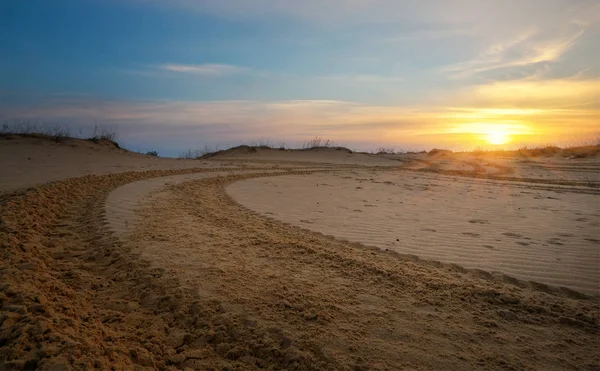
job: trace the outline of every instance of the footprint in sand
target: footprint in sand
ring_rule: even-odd
[[[506,233],[501,233],[504,235],[510,237],[516,238],[520,238],[523,236],[521,235],[516,233],[508,232],[504,232]]]
[[[571,233],[556,233],[558,236],[563,237],[572,237],[575,235]]]
[[[547,240],[547,243],[555,245],[564,245],[564,241],[562,239],[556,238],[551,238]]]
[[[490,224],[488,220],[478,219],[473,219],[468,221],[470,222],[468,223],[475,224]]]

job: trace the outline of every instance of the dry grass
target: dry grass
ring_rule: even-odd
[[[45,124],[38,121],[18,121],[14,122],[5,122],[0,129],[0,136],[18,135],[32,137],[41,137],[50,138],[55,141],[59,142],[72,137],[69,128],[63,125],[57,124]]]
[[[597,156],[600,155],[600,143],[595,145],[582,146],[576,147],[564,148],[562,151],[563,156],[568,157],[584,158]]]
[[[117,137],[117,133],[116,126],[112,125],[108,127],[102,127],[95,124],[94,129],[93,136],[87,139],[94,141],[106,140],[112,142],[116,142]]]
[[[4,122],[0,129],[0,135],[5,137],[15,135],[27,137],[46,138],[59,142],[71,139],[86,139],[94,142],[107,141],[113,143],[117,148],[121,148],[116,141],[117,137],[117,131],[115,126],[104,127],[95,124],[92,136],[86,138],[81,129],[78,136],[72,134],[71,130],[68,126],[60,124],[50,124],[35,120],[20,121]]]
[[[319,137],[314,137],[314,138],[310,140],[303,143],[302,148],[303,149],[325,148],[330,148],[334,146],[334,142],[332,140]]]
[[[478,148],[472,151],[468,152],[477,156],[499,157],[510,156],[517,156],[525,158],[544,157],[552,157],[557,156],[569,158],[588,158],[600,155],[600,144],[589,144],[583,145],[565,147],[561,147],[554,145],[549,145],[541,147],[529,147],[525,146],[515,150],[485,150]],[[431,154],[439,154],[442,150],[434,149],[428,153]]]
[[[400,154],[403,152],[401,151],[396,151],[396,149],[394,148],[390,148],[382,146],[377,149],[377,150],[373,152],[373,154],[380,155],[391,155]]]

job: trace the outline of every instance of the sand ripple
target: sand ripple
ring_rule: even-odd
[[[595,295],[600,294],[600,213],[598,209],[598,195],[595,190],[510,182],[481,181],[473,179],[404,172],[385,172],[353,171],[343,173],[251,179],[233,184],[228,189],[229,194],[243,205],[270,217],[317,232],[405,254],[508,275],[523,280],[564,287]]]

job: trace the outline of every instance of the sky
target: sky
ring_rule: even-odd
[[[2,123],[36,122],[46,126],[63,125],[85,137],[95,125],[116,129],[119,142],[127,148],[143,152],[153,150],[170,157],[189,149],[211,146],[223,148],[244,143],[267,143],[295,147],[318,135],[355,150],[374,150],[381,146],[398,150],[501,148],[528,145],[560,145],[598,142],[600,137],[600,0],[207,0],[0,0],[0,119]]]

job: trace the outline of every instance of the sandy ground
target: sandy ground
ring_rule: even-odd
[[[2,167],[0,181],[0,191],[15,190],[73,177],[88,175],[101,175],[128,171],[165,170],[200,167],[212,167],[219,166],[218,162],[190,161],[175,159],[161,159],[119,149],[109,142],[105,142],[97,144],[90,141],[73,139],[57,142],[43,138],[38,138],[15,136],[0,137],[0,157],[2,161]]]
[[[490,181],[402,171],[368,171],[355,170],[335,173],[252,179],[232,184],[228,189],[229,194],[244,206],[281,221],[324,234],[397,252],[502,274],[528,281],[564,287],[594,295],[600,295],[600,193],[597,189],[524,183]]]
[[[204,161],[159,160],[99,147],[74,147],[24,142],[18,151],[49,157],[66,152],[58,166],[54,157],[20,172],[25,159],[2,155],[3,192],[0,197],[0,369],[333,369],[600,369],[600,306],[589,285],[597,273],[589,253],[594,246],[598,188],[594,177],[556,175],[547,169],[559,159],[536,160],[541,176],[520,174],[513,161],[480,167],[467,165],[464,159],[411,158],[391,159],[363,155],[350,162],[344,154],[321,151],[321,162],[287,153],[279,161],[272,150],[258,154],[240,153]],[[558,254],[573,267],[571,279],[539,285],[517,279],[508,269],[525,266],[509,256],[533,251],[528,256],[542,272],[544,259],[557,270],[562,265],[547,257]],[[401,249],[422,244],[412,255],[441,253],[440,243],[456,249],[463,244],[459,257],[491,266],[475,269],[405,255]],[[320,234],[317,225],[333,228],[340,215],[346,215],[345,222],[361,229],[351,241]],[[379,221],[401,233],[383,250],[361,245],[363,235],[374,240],[380,231]],[[417,217],[430,223],[381,217],[392,210],[408,217],[387,201],[404,202]],[[505,200],[521,203],[531,211],[509,223],[518,214],[513,205],[498,215]],[[571,161],[570,167],[594,168],[598,162]],[[363,211],[338,210],[341,201]],[[478,257],[470,252],[483,241],[495,248],[480,247]],[[12,154],[15,146],[0,144],[0,152]],[[264,206],[285,205],[267,216]],[[329,215],[316,213],[315,199]],[[548,220],[548,226],[533,223],[533,217]],[[572,212],[581,212],[580,221],[573,220]],[[307,213],[298,222],[297,209]],[[333,193],[329,184],[342,186]],[[351,215],[362,214],[362,223]]]
[[[301,152],[290,152],[274,150],[259,150],[250,153],[235,151],[218,156],[209,160],[191,160],[153,157],[117,148],[112,142],[95,143],[87,140],[69,139],[58,142],[44,138],[13,136],[2,136],[0,140],[0,157],[2,164],[0,183],[0,192],[16,190],[73,177],[88,175],[101,175],[132,171],[167,170],[225,167],[237,168],[256,167],[277,167],[281,166],[292,167],[313,166],[317,163],[327,165],[395,166],[399,161],[363,154],[350,154],[344,151],[326,151],[325,157],[320,150]]]
[[[145,203],[151,202],[151,196],[156,192],[160,191],[163,187],[184,182],[220,176],[232,175],[236,173],[252,173],[252,170],[246,171],[232,171],[219,172],[195,173],[169,176],[137,181],[128,184],[118,188],[110,193],[107,198],[104,206],[106,214],[106,220],[111,231],[115,233],[120,239],[127,239],[134,229],[134,225],[138,217],[138,211],[143,207]]]

